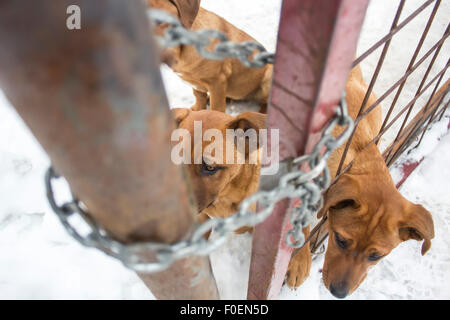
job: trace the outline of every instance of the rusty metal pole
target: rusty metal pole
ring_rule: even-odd
[[[268,112],[268,128],[280,129],[280,161],[282,162],[309,152],[320,137],[320,131],[334,114],[336,105],[341,97],[356,50],[357,42],[369,0],[354,1],[350,0],[284,0],[283,2],[271,96]],[[285,234],[290,227],[286,213],[292,205],[287,200],[279,202],[271,216],[262,224],[257,227],[254,233],[248,292],[248,299],[277,299],[293,250],[284,243]]]
[[[67,179],[75,195],[85,203],[93,218],[115,238],[126,243],[138,241],[155,241],[171,243],[181,239],[189,233],[196,221],[191,205],[192,201],[180,168],[170,161],[170,134],[174,124],[170,114],[161,79],[156,48],[151,39],[148,22],[142,1],[104,0],[42,0],[35,4],[25,0],[2,0],[0,4],[0,85],[22,118],[50,157],[55,169]],[[218,299],[218,293],[208,257],[193,257],[177,262],[168,270],[159,274],[140,275],[155,296],[162,299]],[[81,29],[69,30],[66,24],[68,18],[67,9],[71,5],[79,5]]]

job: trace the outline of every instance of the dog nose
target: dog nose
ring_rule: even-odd
[[[341,299],[346,297],[348,295],[348,291],[349,291],[348,287],[345,282],[341,282],[337,284],[331,284],[330,287],[330,292],[336,297]]]

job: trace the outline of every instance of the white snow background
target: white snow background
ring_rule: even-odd
[[[84,248],[67,235],[47,204],[43,180],[44,173],[49,164],[49,159],[0,91],[0,299],[153,299],[154,297],[134,273],[126,269],[118,262],[95,250]],[[420,254],[421,243],[413,241],[403,243],[373,269],[360,287],[349,299],[450,299],[450,167],[450,136],[447,132],[450,114],[447,110],[443,120],[430,130],[419,148],[411,152],[410,157],[420,158],[425,154],[426,158],[401,188],[402,194],[410,200],[423,205],[433,214],[436,236],[429,251],[423,258]],[[202,6],[220,15],[258,40],[271,52],[275,48],[281,0],[255,0],[202,0]],[[245,299],[246,295],[251,246],[251,235],[231,235],[226,244],[210,256],[222,299]],[[404,73],[431,11],[431,5],[393,39],[374,92],[384,92]],[[399,0],[373,0],[369,7],[358,46],[359,55],[388,32]],[[279,299],[335,299],[322,284],[320,271],[323,261],[322,255],[313,262],[310,276],[298,290],[294,291],[284,286]],[[168,67],[161,67],[171,107],[189,107],[195,102],[190,86],[181,80]],[[419,58],[441,37],[449,20],[450,1],[444,0],[422,49]],[[429,61],[429,57],[423,67],[419,68],[408,81],[396,107],[406,105],[412,98]],[[369,82],[382,48],[362,63],[364,76]],[[447,62],[450,50],[447,40],[428,79],[432,78]],[[426,1],[421,0],[408,0],[400,21]],[[227,109],[231,113],[241,112],[247,106],[235,103]],[[393,98],[393,93],[382,104],[385,113]],[[383,139],[386,144],[396,132],[394,127]],[[415,107],[421,108],[427,99],[419,99]],[[394,178],[399,174],[393,169]]]

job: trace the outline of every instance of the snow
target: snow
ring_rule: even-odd
[[[51,211],[46,201],[43,177],[50,160],[0,91],[0,253],[0,299],[154,299],[152,295],[134,273],[126,269],[118,262],[95,250],[83,248],[66,234],[56,217]],[[450,299],[450,293],[450,210],[450,171],[448,164],[450,157],[450,135],[446,134],[450,116],[448,110],[442,122],[433,126],[418,149],[411,151],[407,156],[412,159],[426,158],[399,190],[411,201],[424,205],[433,215],[436,235],[430,250],[423,258],[420,254],[420,242],[412,241],[403,243],[373,269],[360,287],[349,299]],[[260,41],[270,51],[274,51],[281,1],[255,0],[228,0],[225,6],[223,1],[203,0],[202,6],[219,14]],[[245,299],[250,261],[251,235],[236,235],[232,234],[225,245],[210,256],[222,299]],[[431,11],[431,7],[419,15],[419,19],[399,33],[394,39],[374,91],[383,92],[404,73]],[[387,33],[399,1],[378,0],[371,2],[358,47],[359,54]],[[335,299],[322,284],[320,271],[324,257],[319,255],[313,263],[310,276],[300,288],[294,291],[284,286],[279,299]],[[194,102],[191,87],[181,80],[166,67],[161,67],[171,107],[190,107]],[[419,58],[440,38],[448,22],[449,2],[444,0],[430,30],[430,39],[424,42]],[[404,106],[414,95],[431,56],[422,67],[418,69],[407,83],[396,106]],[[381,50],[379,49],[362,63],[365,79],[369,82]],[[428,79],[432,78],[445,64],[450,51],[448,40],[437,59]],[[406,2],[401,20],[421,4],[424,0],[411,0]],[[228,107],[227,111],[234,114],[248,108],[245,104],[236,103]],[[382,149],[396,132],[394,127],[383,138]],[[395,93],[382,103],[385,114]],[[415,107],[422,107],[426,101],[419,98]]]

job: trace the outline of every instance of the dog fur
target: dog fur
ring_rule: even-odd
[[[353,292],[366,277],[368,270],[394,249],[400,242],[412,239],[422,241],[422,255],[429,250],[435,232],[431,214],[420,205],[416,205],[405,199],[397,190],[377,146],[369,143],[378,134],[381,123],[381,109],[376,108],[360,122],[348,151],[344,167],[352,162],[350,169],[338,178],[324,195],[324,206],[318,217],[328,212],[327,226],[330,235],[323,268],[323,280],[326,287],[337,297],[342,298]],[[264,107],[267,103],[273,70],[271,65],[257,70],[245,67],[237,60],[212,61],[201,58],[193,47],[184,46],[180,48],[170,49],[163,53],[163,60],[185,80],[193,85],[196,102],[191,111],[183,109],[174,112],[181,127],[191,130],[194,119],[201,120],[210,128],[222,130],[240,123],[246,126],[262,128],[265,124],[260,115],[245,113],[237,118],[212,111],[198,111],[206,108],[209,94],[211,109],[224,112],[227,97],[240,100],[257,99]],[[260,165],[234,165],[220,170],[212,177],[199,174],[203,165],[188,165],[189,176],[198,202],[199,211],[202,217],[226,217],[234,213],[245,198],[258,190]],[[217,29],[225,33],[234,42],[255,41],[251,37],[213,13],[199,7],[199,1],[148,0],[149,5],[165,10],[179,17],[184,26],[193,30],[208,29]],[[309,275],[312,260],[308,244],[291,259],[286,279],[288,286],[296,289]],[[351,71],[346,86],[349,114],[355,119],[367,89],[360,68],[356,67]],[[336,175],[344,146],[334,152],[328,163],[332,176]],[[377,98],[371,93],[367,104],[371,105]],[[161,26],[154,32],[162,33],[165,26]],[[337,129],[333,133],[336,137],[342,129]],[[303,230],[308,236],[309,227]]]
[[[350,169],[338,178],[336,182],[327,191],[324,197],[324,208],[318,213],[319,218],[328,211],[327,227],[330,234],[323,269],[323,282],[333,295],[339,298],[343,298],[354,291],[364,280],[369,269],[375,265],[403,241],[412,239],[424,242],[421,250],[422,256],[429,250],[434,233],[434,227],[431,214],[420,205],[413,204],[402,196],[395,186],[376,144],[367,146],[378,133],[381,125],[381,109],[376,108],[360,122],[352,141],[344,164],[344,168],[353,160]],[[350,115],[355,119],[367,90],[359,66],[351,71],[346,87],[348,110]],[[301,250],[291,261],[287,276],[287,284],[296,289],[308,275],[310,266],[309,248]],[[343,151],[344,145],[333,153],[328,163],[332,176],[335,177]],[[374,104],[376,97],[372,94],[369,99],[368,105]],[[338,128],[332,133],[336,136],[343,130]]]
[[[207,129],[219,130],[224,138],[228,129],[241,129],[244,133],[253,128],[257,134],[266,127],[266,115],[254,112],[245,112],[237,116],[232,116],[222,112],[208,110],[194,111],[184,108],[172,109],[178,128],[187,130],[191,138],[191,163],[186,166],[190,183],[197,201],[197,206],[201,222],[210,217],[217,217],[224,218],[236,213],[241,202],[246,198],[258,190],[260,172],[259,149],[255,150],[256,154],[249,154],[253,150],[245,146],[245,164],[238,164],[236,160],[233,164],[223,163],[209,163],[205,157],[214,160],[215,153],[210,156],[205,150],[215,141],[209,141],[202,139],[201,151],[203,156],[201,164],[194,164],[194,148],[199,147],[194,144],[194,121],[202,121],[202,137]],[[223,148],[214,152],[223,152],[223,159],[226,159],[225,154],[226,149],[230,147],[234,149],[235,155],[237,155],[237,140],[227,141],[223,138]],[[258,161],[253,164],[248,160],[252,157]],[[240,232],[248,230],[248,228],[242,228]],[[246,139],[244,136],[236,139]]]
[[[204,59],[197,52],[194,46],[179,46],[181,47],[166,49],[162,54],[162,61],[169,65],[174,72],[194,87],[193,92],[197,102],[190,108],[195,111],[206,109],[209,100],[211,110],[225,112],[226,106],[226,99],[258,101],[264,113],[267,105],[273,70],[273,65],[267,65],[262,68],[250,68],[245,66],[238,60],[234,58],[227,58],[221,61]],[[164,10],[179,18],[183,25],[191,30],[214,29],[226,34],[232,42],[257,41],[250,36],[214,13],[200,7],[200,0],[147,0],[148,7]],[[163,24],[156,28],[155,33],[161,35],[167,26]],[[212,49],[218,42],[212,43],[208,49]]]

